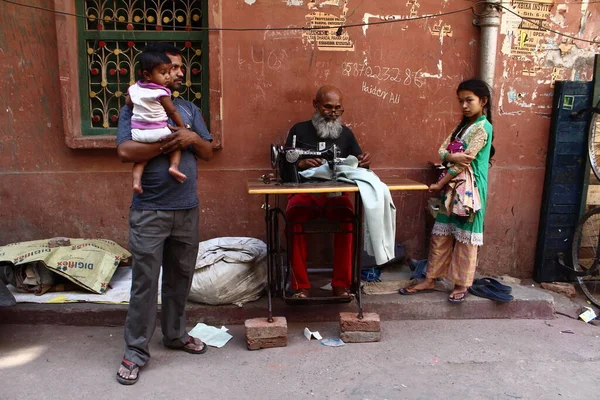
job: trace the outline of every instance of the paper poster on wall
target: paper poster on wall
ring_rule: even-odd
[[[348,32],[344,29],[338,36],[338,28],[346,23],[346,18],[343,16],[337,16],[323,12],[314,12],[306,16],[307,23],[307,27],[316,28],[303,34],[303,39],[308,43],[323,51],[354,51],[354,45],[349,36]]]
[[[510,7],[516,14],[528,20],[522,19],[508,13],[504,16],[502,29],[502,33],[507,34],[512,34],[512,39],[510,45],[509,55],[516,58],[529,58],[539,49],[542,40],[546,34],[545,30],[540,27],[546,27],[548,18],[554,5],[554,0],[522,1],[511,0]],[[502,49],[505,54],[507,49]]]
[[[327,1],[311,1],[308,5],[308,10],[315,10],[305,16],[307,27],[312,29],[302,34],[305,44],[322,51],[354,51],[354,45],[347,30],[340,30],[339,27],[345,25],[347,20],[348,4],[349,0],[332,0]],[[333,7],[342,9],[340,15],[319,11],[323,7],[328,10]]]

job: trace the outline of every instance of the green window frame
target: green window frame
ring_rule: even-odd
[[[77,24],[81,118],[81,136],[115,135],[120,110],[125,104],[125,97],[128,87],[141,77],[136,59],[147,43],[159,41],[172,43],[182,51],[184,81],[179,91],[174,91],[172,95],[192,102],[201,108],[205,121],[209,122],[208,47],[208,30],[199,28],[208,26],[208,0],[77,0],[78,13],[88,17],[79,19]]]

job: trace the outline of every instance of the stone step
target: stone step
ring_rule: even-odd
[[[461,304],[452,304],[447,301],[448,292],[437,292],[407,296],[395,294],[363,296],[364,311],[380,314],[381,321],[405,320],[459,319],[554,319],[555,305],[552,295],[539,289],[514,285],[513,290],[514,301],[502,304],[471,295]],[[0,307],[0,324],[40,324],[86,326],[120,326],[124,324],[128,306],[87,303],[53,304],[32,304],[20,303],[11,307]],[[189,303],[187,309],[189,325],[201,322],[214,326],[243,324],[246,319],[262,317],[267,317],[267,299],[264,295],[260,300],[239,307],[234,305],[216,306]],[[339,321],[339,312],[356,312],[358,309],[356,301],[347,304],[307,305],[286,305],[281,299],[273,299],[273,315],[286,317],[289,322],[308,322]]]

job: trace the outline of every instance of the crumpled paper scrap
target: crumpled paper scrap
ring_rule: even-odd
[[[189,333],[189,335],[200,339],[207,345],[214,347],[219,348],[223,347],[233,336],[226,332],[229,330],[223,326],[220,329],[213,326],[210,326],[203,323],[198,323]]]
[[[321,340],[322,338],[322,337],[318,331],[311,331],[306,327],[305,327],[304,331],[304,335],[309,341],[313,337],[318,340]]]

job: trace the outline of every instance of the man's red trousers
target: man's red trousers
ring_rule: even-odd
[[[352,204],[347,193],[334,197],[329,197],[325,194],[302,194],[289,195],[286,213],[287,223],[293,225],[292,231],[296,234],[291,235],[291,251],[290,258],[292,270],[292,286],[294,290],[311,288],[308,278],[306,261],[307,257],[306,235],[297,233],[303,232],[302,225],[291,223],[296,222],[305,222],[322,216],[331,221],[342,221],[351,219],[354,214]],[[340,227],[343,232],[334,233],[334,257],[332,287],[350,288],[352,273],[353,238],[351,222],[342,222]]]

